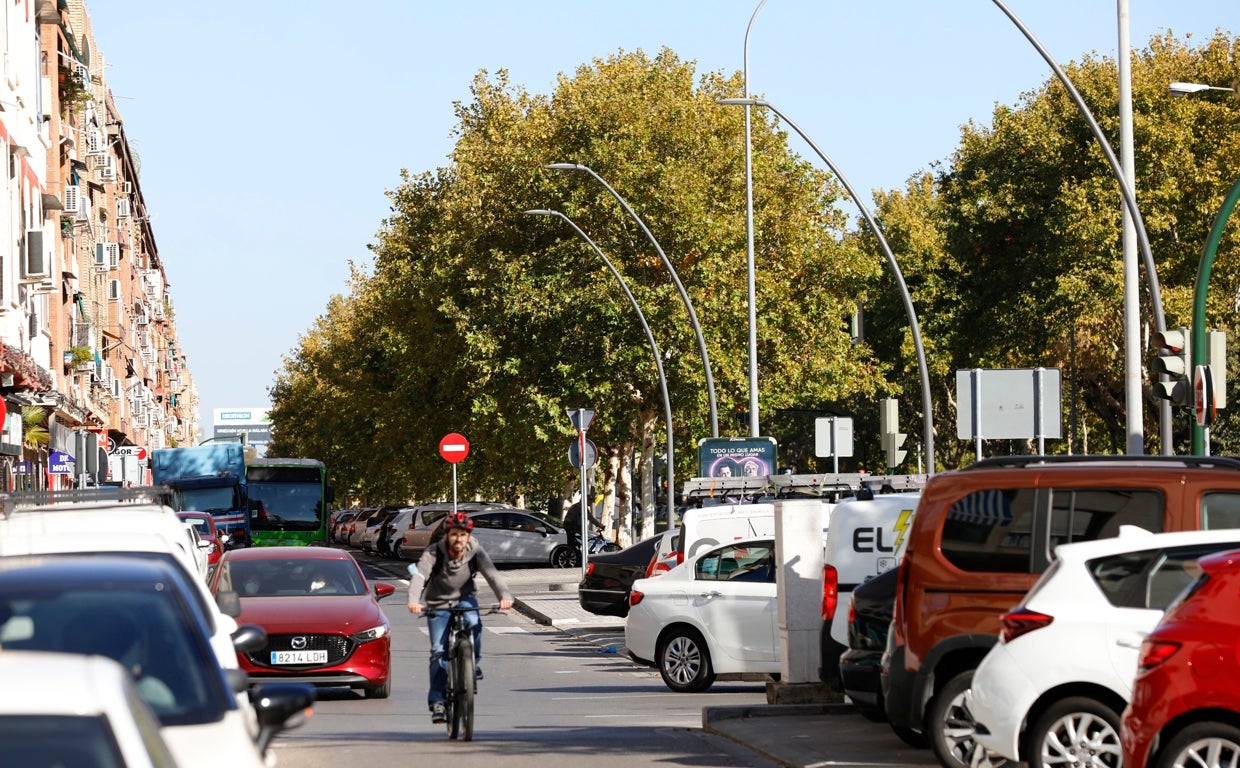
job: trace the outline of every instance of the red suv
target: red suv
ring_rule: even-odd
[[[972,736],[974,726],[965,700],[975,668],[996,642],[1002,613],[1019,603],[1051,561],[1053,548],[1060,544],[1115,536],[1121,525],[1134,525],[1152,532],[1240,527],[1240,461],[1230,458],[1155,456],[1016,456],[983,460],[962,470],[941,473],[928,480],[913,519],[907,549],[897,576],[897,589],[882,678],[885,711],[896,734],[910,743],[927,740],[944,767],[961,768],[988,758]]]
[[[1240,550],[1200,558],[1196,564],[1203,572],[1169,608],[1159,625],[1142,643],[1132,701],[1123,714],[1121,738],[1124,768],[1169,768],[1180,764],[1216,768],[1240,763],[1240,636]]]

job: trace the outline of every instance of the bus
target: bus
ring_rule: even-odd
[[[250,534],[254,546],[304,545],[326,546],[328,542],[326,530],[330,504],[334,501],[334,489],[327,484],[326,469],[322,462],[312,459],[263,457],[247,462],[246,480],[250,506]]]

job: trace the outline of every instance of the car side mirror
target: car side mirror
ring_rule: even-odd
[[[267,633],[261,626],[253,624],[243,624],[231,635],[234,647],[238,652],[247,654],[255,652],[265,647],[268,641]]]
[[[392,594],[396,591],[396,587],[389,583],[383,582],[378,582],[373,585],[373,590],[377,600],[379,600]]]
[[[272,683],[250,690],[250,699],[254,705],[259,725],[259,732],[255,740],[260,755],[265,755],[274,737],[281,732],[300,726],[312,715],[312,706],[315,699],[315,689],[311,684],[297,683]]]

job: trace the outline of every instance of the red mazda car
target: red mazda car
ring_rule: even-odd
[[[1240,763],[1240,629],[1240,550],[1203,557],[1196,562],[1202,573],[1168,609],[1160,623],[1142,642],[1132,699],[1122,718],[1123,768],[1167,768],[1192,765],[1201,768],[1226,768]]]
[[[236,622],[261,626],[267,633],[267,645],[248,653],[238,653],[239,664],[253,682],[281,681],[309,683],[324,687],[346,687],[362,690],[367,698],[387,698],[391,691],[391,650],[389,625],[377,601],[396,591],[394,585],[378,582],[370,586],[352,555],[346,551],[324,547],[276,546],[226,551],[210,582],[213,593],[232,589],[240,595],[241,613]]]

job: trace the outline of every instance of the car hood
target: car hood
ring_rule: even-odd
[[[367,595],[321,595],[316,596],[262,597],[241,597],[241,616],[237,619],[240,624],[251,623],[261,625],[268,634],[281,634],[289,632],[310,632],[315,631],[348,633],[371,628],[385,622],[382,612],[374,601]]]
[[[250,737],[241,713],[237,711],[230,711],[218,722],[209,724],[161,727],[160,733],[181,768],[194,768],[198,766],[229,766],[233,768],[265,768],[265,761],[260,757],[256,746]]]

